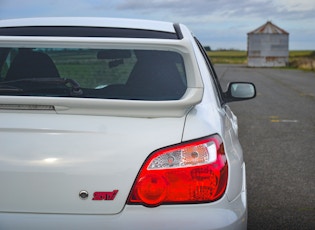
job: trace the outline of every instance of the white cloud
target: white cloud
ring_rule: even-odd
[[[284,9],[288,11],[306,11],[315,10],[315,1],[311,0],[274,0],[274,5],[278,6],[280,8]]]

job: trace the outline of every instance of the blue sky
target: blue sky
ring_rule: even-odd
[[[247,49],[247,33],[270,21],[290,33],[289,38],[289,50],[315,50],[315,0],[205,0],[0,0],[0,19],[19,18],[23,17],[66,16],[118,17],[148,19],[185,23],[204,45],[208,45],[213,49]]]

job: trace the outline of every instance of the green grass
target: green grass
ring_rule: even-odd
[[[314,59],[314,57],[315,51],[305,50],[296,50],[298,51],[294,50],[296,51],[289,51],[289,57],[292,58],[310,57],[313,56]]]
[[[315,71],[315,51],[290,51],[289,54],[289,67],[294,68],[306,70]]]
[[[124,83],[127,79],[135,62],[135,59],[127,60],[122,65],[118,65],[113,67],[109,67],[110,61],[101,59],[97,59],[97,50],[80,50],[65,50],[67,51],[53,50],[48,53],[52,57],[61,77],[66,78],[70,78],[79,82],[82,87],[87,88],[94,88],[100,85],[115,84]]]
[[[247,62],[247,52],[245,51],[237,51],[233,50],[229,51],[229,50],[227,51],[208,51],[207,54],[209,56],[213,63],[218,64],[218,63],[223,64],[246,64]]]
[[[207,51],[207,54],[210,58],[214,64],[247,64],[247,51],[229,50],[222,50],[218,51]],[[291,68],[307,70],[315,71],[315,51],[309,50],[295,50],[293,51],[289,51],[289,66],[287,67]]]

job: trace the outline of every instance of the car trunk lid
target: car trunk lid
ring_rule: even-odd
[[[49,213],[78,214],[117,214],[123,209],[134,181],[144,161],[152,151],[162,147],[180,142],[181,140],[185,117],[143,118],[138,118],[57,114],[50,111],[21,111],[13,113],[9,111],[1,111],[0,116],[0,141],[1,145],[0,164],[0,181],[1,185],[0,212]]]

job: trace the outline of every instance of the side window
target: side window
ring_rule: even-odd
[[[199,42],[196,37],[195,40],[198,46],[200,51],[203,55],[206,62],[209,70],[212,76],[213,76],[213,80],[218,94],[219,99],[222,105],[224,103],[222,93],[223,95],[223,92],[217,76],[213,66],[206,52],[200,42]]]

